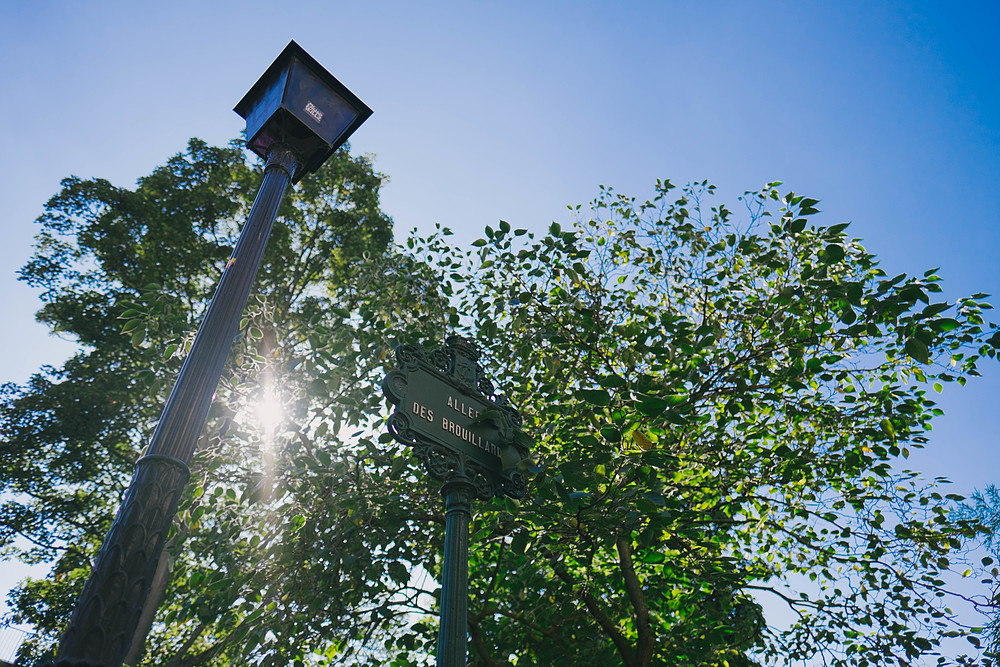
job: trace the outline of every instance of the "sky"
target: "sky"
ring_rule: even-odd
[[[183,148],[190,136],[221,144],[239,135],[244,123],[231,109],[292,38],[375,110],[351,140],[353,151],[375,155],[376,168],[391,178],[383,193],[383,208],[396,220],[397,236],[440,223],[457,231],[456,243],[468,243],[497,219],[541,231],[552,221],[570,222],[567,206],[591,201],[601,184],[644,198],[658,179],[715,182],[725,202],[776,179],[787,189],[821,200],[822,223],[846,222],[891,275],[940,267],[947,297],[1000,292],[1000,76],[1000,42],[994,37],[1000,10],[993,2],[620,1],[395,2],[175,0],[157,3],[0,0],[0,128],[0,295],[5,321],[0,330],[0,382],[22,383],[43,364],[59,365],[77,348],[34,322],[38,294],[17,280],[17,270],[30,258],[36,219],[65,176],[101,177],[126,188]],[[953,491],[966,494],[1000,480],[998,393],[1000,366],[988,363],[979,382],[946,391],[930,446],[907,461],[913,468],[954,480]],[[0,566],[0,595],[22,570]]]

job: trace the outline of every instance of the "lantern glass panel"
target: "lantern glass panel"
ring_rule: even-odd
[[[247,130],[247,135],[253,137],[281,105],[287,74],[287,68],[276,71],[273,80],[269,82],[246,116]]]
[[[291,69],[289,83],[285,96],[284,106],[328,144],[333,145],[340,136],[348,129],[358,116],[358,112],[345,100],[311,72],[307,67],[298,60],[294,60]]]

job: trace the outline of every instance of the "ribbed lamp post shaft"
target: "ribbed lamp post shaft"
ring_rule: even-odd
[[[472,500],[477,496],[471,480],[463,474],[455,474],[442,488],[446,506],[446,519],[440,620],[437,655],[437,667],[465,667],[467,655],[468,595],[468,558]]]
[[[155,571],[189,471],[188,467],[206,419],[282,199],[301,158],[284,145],[274,145],[268,153],[264,179],[236,245],[152,437],[145,456],[137,462],[134,475],[61,642],[55,667],[120,667],[126,655],[154,577]]]

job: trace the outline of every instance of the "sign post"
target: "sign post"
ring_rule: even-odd
[[[473,343],[461,337],[448,337],[443,347],[428,353],[421,348],[403,345],[395,350],[398,367],[383,379],[383,392],[395,409],[388,422],[388,430],[396,440],[411,447],[432,477],[444,482],[442,489],[446,510],[446,521],[437,663],[439,667],[459,667],[467,664],[468,552],[472,501],[477,498],[484,500],[504,496],[519,498],[526,494],[525,479],[516,466],[528,455],[528,440],[520,430],[522,422],[519,412],[498,394],[478,363],[479,353]]]

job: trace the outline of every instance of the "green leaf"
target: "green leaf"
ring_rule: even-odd
[[[665,399],[658,397],[650,397],[637,404],[637,410],[645,416],[652,417],[659,415],[661,413],[667,408],[668,404]]]
[[[657,506],[661,507],[665,505],[666,501],[663,495],[656,491],[649,491],[644,493],[643,493],[642,497],[646,500],[652,503]]]
[[[936,331],[940,333],[946,333],[955,330],[961,326],[959,322],[952,318],[939,318],[941,319],[936,319],[929,322],[929,326]]]
[[[644,415],[650,417],[655,417],[662,413],[667,408],[681,405],[688,400],[688,396],[684,394],[671,394],[660,396],[650,396],[642,397],[636,406],[637,410]]]
[[[501,448],[500,456],[501,462],[501,469],[507,471],[515,469],[522,460],[521,451],[519,448],[511,445],[506,445]]]
[[[600,386],[611,389],[624,387],[627,386],[627,381],[617,375],[608,375],[600,378]]]
[[[789,227],[789,231],[795,234],[801,233],[804,229],[807,223],[807,218],[798,218],[791,221],[788,226]]]
[[[522,555],[526,552],[529,541],[529,533],[525,531],[521,531],[513,536],[510,547],[511,551],[516,554]]]
[[[534,445],[534,441],[532,437],[522,430],[516,428],[514,432],[514,444],[519,447],[526,449],[530,449]]]
[[[922,363],[926,364],[930,363],[929,354],[929,350],[927,344],[915,337],[907,340],[904,346],[904,349],[907,354],[914,359]]]
[[[845,258],[845,251],[844,247],[838,244],[831,244],[825,247],[825,261],[831,264],[838,263]]]
[[[581,389],[576,392],[577,397],[593,405],[600,407],[608,407],[611,403],[611,397],[607,391],[596,389]]]

